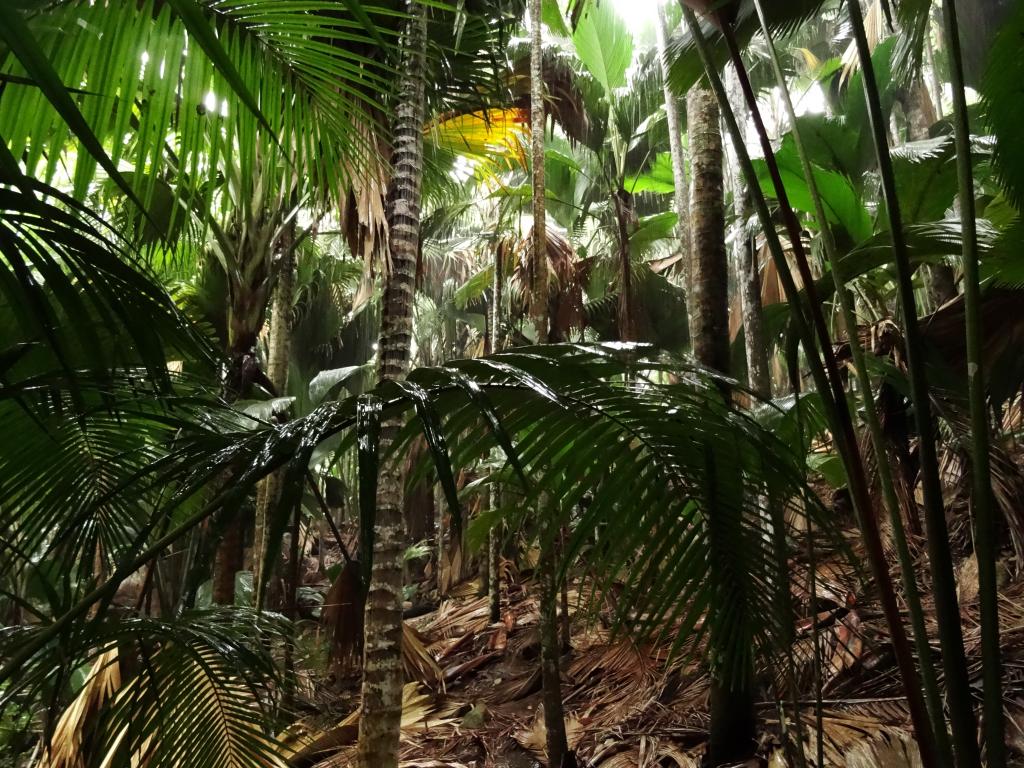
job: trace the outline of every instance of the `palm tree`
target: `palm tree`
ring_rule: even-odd
[[[426,7],[415,0],[409,0],[407,10],[409,15],[402,41],[401,81],[395,110],[393,171],[387,202],[390,261],[382,304],[378,373],[381,382],[404,380],[409,368],[417,257],[420,245],[420,218],[425,100],[427,25]],[[403,553],[406,546],[403,515],[403,479],[400,463],[385,463],[378,484],[370,582],[366,585],[362,710],[359,725],[359,761],[364,768],[397,768],[398,762],[399,729],[402,709],[403,672],[401,655],[402,621]],[[382,422],[380,440],[386,452],[402,427],[402,420],[392,419]]]
[[[295,286],[295,275],[296,227],[293,219],[282,240],[280,251],[277,282],[273,297],[271,330],[268,344],[267,359],[267,377],[275,396],[283,396],[287,392]],[[263,560],[266,549],[265,537],[268,519],[279,500],[283,473],[279,471],[273,474],[261,485],[257,494],[253,550],[253,580],[257,595],[262,593],[262,582],[273,575],[265,572]]]
[[[542,20],[542,0],[529,0],[530,31],[530,64],[532,223],[530,262],[532,267],[531,308],[537,341],[544,344],[549,340],[550,322],[548,307],[549,281],[545,170],[545,135],[546,127],[543,61]],[[540,583],[541,668],[548,765],[566,768],[575,762],[569,751],[565,727],[559,666],[560,647],[556,614],[558,593],[555,570],[554,529],[546,523],[541,524]],[[552,500],[546,496],[540,498],[538,510],[542,521],[549,519]]]
[[[692,339],[695,359],[713,369],[727,375],[730,367],[728,320],[728,262],[725,243],[724,160],[718,105],[713,91],[699,85],[691,89],[687,97],[687,117],[693,185],[690,207],[694,268],[692,297],[693,315]],[[745,759],[752,754],[756,744],[756,719],[754,713],[754,685],[752,668],[736,670],[712,667],[711,732],[709,740],[709,761],[714,766]],[[720,589],[727,589],[728,576],[719,575],[723,580]],[[712,539],[712,547],[724,547],[726,543]],[[712,646],[723,640],[711,637]],[[723,530],[712,523],[712,532]],[[712,579],[716,579],[713,562]]]

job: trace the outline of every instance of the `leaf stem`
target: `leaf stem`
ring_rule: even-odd
[[[963,66],[955,0],[945,0],[942,4],[946,38],[948,42],[953,106],[953,121],[959,186],[959,201],[962,231],[967,367],[970,414],[972,462],[972,506],[974,513],[974,542],[979,574],[979,591],[983,687],[984,736],[987,765],[991,768],[1004,768],[1006,762],[1002,692],[997,573],[998,546],[989,461],[989,443],[985,380],[983,368],[981,332],[979,259],[969,120],[965,92]]]
[[[924,345],[917,318],[910,260],[903,227],[894,171],[888,144],[887,130],[859,0],[848,0],[847,5],[863,74],[864,91],[890,225],[897,276],[897,283],[916,426],[919,440],[918,448],[929,554],[954,749],[958,764],[963,768],[980,765],[980,760],[959,608],[937,459],[934,428],[925,365]],[[950,49],[956,48],[956,41],[950,40]]]
[[[800,299],[765,199],[720,77],[711,58],[707,44],[694,13],[684,3],[683,11],[692,33],[708,79],[719,100],[738,158],[751,190],[752,198],[791,308],[792,314],[818,391],[822,398],[837,448],[843,461],[873,576],[880,591],[880,599],[890,630],[894,654],[901,674],[916,733],[927,734],[930,727],[917,672],[888,569],[852,420],[830,339],[801,242],[799,224],[788,202],[758,105],[731,30],[726,26],[725,35],[749,109],[758,129],[766,161],[772,174],[794,253],[808,297],[808,304],[824,355],[824,366],[816,350],[814,337],[802,314]],[[926,767],[936,765],[929,739],[919,742],[923,763]]]
[[[873,395],[871,380],[857,330],[858,326],[849,292],[840,273],[838,253],[811,163],[802,140],[796,113],[763,8],[763,0],[754,0],[771,63],[790,123],[790,128],[821,228],[822,239],[835,284],[836,291],[854,362],[862,404],[875,456],[879,482],[889,514],[901,570],[903,586],[911,622],[925,697],[940,766],[952,766],[953,758],[937,680],[931,660],[931,653],[920,596],[915,577],[915,567],[908,545],[887,455],[885,442]],[[919,742],[923,734],[917,735]]]

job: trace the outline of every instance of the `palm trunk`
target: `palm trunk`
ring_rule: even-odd
[[[765,397],[770,397],[772,393],[768,349],[761,298],[761,283],[757,251],[752,237],[744,233],[736,246],[737,277],[740,284],[740,295],[748,384],[752,390]],[[740,226],[745,227],[750,215],[749,189],[743,184],[736,199]]]
[[[1003,699],[997,573],[998,541],[990,462],[988,407],[982,351],[983,336],[975,196],[968,108],[966,100],[964,63],[959,43],[960,37],[955,0],[943,2],[944,30],[950,45],[950,68],[953,102],[953,120],[957,158],[959,201],[961,210],[967,359],[971,433],[971,452],[972,508],[974,519],[975,554],[978,566],[983,688],[984,698],[983,718],[986,764],[992,768],[1003,768],[1007,763],[1005,743],[1005,719]]]
[[[893,651],[902,677],[915,730],[920,734],[930,733],[930,728],[912,656],[903,626],[880,538],[856,437],[827,327],[813,287],[814,283],[799,238],[799,225],[789,205],[774,159],[773,150],[759,113],[755,95],[743,71],[739,69],[745,98],[758,131],[797,260],[797,266],[810,298],[806,308],[810,316],[805,318],[799,302],[793,303],[793,320],[843,462],[866,548],[866,552],[890,629]],[[741,145],[739,160],[751,189],[753,201],[786,294],[792,301],[799,293],[758,181],[757,175],[746,149]],[[726,122],[733,137],[741,134],[695,15],[684,5],[683,10],[707,75],[725,111]],[[923,763],[927,766],[935,764],[930,740],[926,739],[920,745]],[[725,29],[732,59],[742,68],[742,62],[731,29]],[[820,340],[821,357],[814,337]]]
[[[636,338],[634,318],[630,242],[630,222],[632,211],[632,205],[625,190],[621,187],[613,194],[613,199],[617,228],[620,272],[620,288],[618,310],[618,328],[620,341],[634,341]]]
[[[232,291],[229,313],[229,346],[228,350],[229,366],[224,391],[225,399],[232,402],[246,396],[250,387],[255,363],[255,348],[259,330],[263,323],[266,295],[264,291],[247,291],[240,287]],[[235,575],[244,568],[244,545],[247,520],[243,517],[245,509],[238,509],[231,520],[225,521],[223,533],[216,547],[212,578],[212,601],[219,605],[233,605],[235,598]],[[221,480],[225,484],[230,482],[230,473]]]
[[[531,154],[532,176],[532,211],[533,225],[531,249],[532,261],[532,276],[530,310],[534,324],[538,343],[546,343],[549,337],[548,286],[549,275],[547,256],[546,227],[545,142],[545,121],[541,23],[541,0],[530,0],[529,11],[531,18]]]
[[[490,622],[497,622],[501,619],[500,548],[502,525],[496,524],[491,526],[488,535],[488,564],[487,585]],[[500,244],[495,248],[494,261],[494,273],[492,285],[490,352],[494,353],[500,351],[503,345],[502,320],[503,285],[502,262],[503,249]],[[488,504],[492,511],[500,505],[501,493],[500,486],[492,482],[489,489]],[[492,465],[496,465],[499,457],[498,450],[492,453]]]
[[[719,122],[719,109],[713,93],[700,85],[691,89],[687,98],[687,113],[693,185],[690,213],[694,264],[692,301],[694,308],[692,334],[694,356],[704,364],[722,372],[729,371],[728,298],[728,279],[725,232],[723,153],[722,137]]]
[[[926,60],[929,70],[929,82],[934,109],[938,118],[943,118],[942,95],[942,87],[940,82],[934,57],[934,53],[931,35],[931,25],[929,21],[929,32],[925,37],[925,50]]]
[[[687,114],[693,182],[691,205],[691,224],[694,259],[692,344],[696,360],[727,375],[730,365],[728,323],[728,273],[725,236],[723,148],[718,105],[713,92],[699,85],[690,90],[687,99]],[[712,766],[744,760],[752,755],[756,747],[756,720],[754,708],[753,670],[731,670],[718,668],[713,663],[711,690],[711,729],[709,739],[709,761]],[[712,579],[721,578],[714,560],[711,564]],[[710,637],[711,648],[724,641],[720,638]],[[724,547],[724,543],[712,541],[712,548]],[[713,525],[709,528],[713,534],[717,527]]]
[[[545,127],[542,31],[542,0],[529,0],[531,55],[531,141],[533,233],[532,252],[533,260],[532,313],[538,343],[546,343],[549,338],[548,297],[548,273],[546,240]],[[544,497],[538,511],[541,516],[541,554],[538,568],[541,584],[540,607],[541,665],[548,768],[561,768],[574,762],[568,749],[560,684],[556,570],[553,531],[549,532],[544,517],[549,513]]]
[[[916,311],[911,267],[890,153],[886,138],[879,93],[859,0],[848,0],[847,5],[862,68],[865,100],[867,104],[884,197],[889,216],[901,311],[912,402],[919,439],[918,450],[930,565],[932,576],[954,750],[958,764],[966,766],[980,764],[967,664],[939,469],[922,337]],[[956,48],[956,38],[951,38],[950,47]],[[958,150],[962,147],[958,134]],[[965,231],[964,242],[969,240]]]
[[[382,465],[378,485],[372,568],[365,609],[362,708],[359,724],[358,763],[363,768],[397,768],[402,704],[403,672],[401,652],[404,531],[402,462],[390,460]],[[402,78],[395,110],[393,175],[388,194],[387,215],[389,225],[391,270],[387,277],[382,309],[379,374],[381,380],[404,378],[410,365],[416,260],[419,246],[423,142],[425,61],[427,26],[426,8],[414,0],[407,0],[409,17],[404,36]],[[387,419],[381,424],[380,455],[385,456],[402,426],[401,419]]]
[[[272,321],[268,349],[268,361],[267,376],[277,396],[284,396],[287,385],[290,352],[291,318],[294,295],[295,262],[294,247],[294,221],[290,226],[282,242],[278,281],[272,307]],[[280,469],[267,477],[257,488],[257,504],[253,551],[253,580],[257,595],[263,594],[263,581],[274,576],[272,571],[264,574],[263,570],[266,548],[266,530],[268,519],[279,501],[284,475],[284,469]],[[274,590],[270,589],[269,594],[272,602]]]
[[[820,234],[835,283],[836,294],[847,331],[859,385],[858,389],[873,449],[877,458],[877,474],[884,501],[890,515],[893,537],[902,573],[905,599],[913,630],[913,637],[918,654],[925,705],[931,722],[932,738],[922,730],[915,734],[923,756],[933,753],[939,765],[951,766],[953,762],[952,750],[946,727],[940,693],[933,665],[929,663],[931,652],[915,574],[915,567],[909,550],[900,509],[887,456],[887,449],[876,407],[872,385],[862,348],[855,331],[857,324],[850,290],[839,280],[838,255],[831,230],[824,226]],[[792,134],[819,222],[827,220],[824,205],[814,178],[812,166],[807,155],[797,121],[796,111],[786,85],[785,75],[769,30],[761,0],[754,0],[775,75],[792,128]],[[928,122],[927,114],[908,119],[911,126]]]
[[[740,299],[748,386],[762,396],[771,397],[771,379],[761,297],[761,284],[757,253],[754,240],[747,232],[747,223],[751,215],[750,191],[739,168],[734,168],[731,172],[736,227],[734,241],[734,257]],[[731,76],[728,83],[730,102],[742,126],[746,124],[746,111],[735,68],[730,68]]]
[[[668,33],[666,17],[663,6],[659,3],[657,10],[658,17],[656,27],[658,52],[661,65],[665,103],[666,118],[669,135],[674,185],[674,200],[678,220],[677,229],[681,259],[681,271],[688,309],[690,306],[692,285],[692,264],[689,201],[689,188],[686,173],[679,104],[669,85],[669,64],[667,56],[667,43]],[[688,310],[691,316],[693,310]]]

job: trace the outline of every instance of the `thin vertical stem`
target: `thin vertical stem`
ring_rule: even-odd
[[[859,0],[848,0],[847,4],[862,69],[864,89],[889,221],[897,273],[898,296],[903,320],[907,360],[915,418],[919,441],[918,449],[929,555],[932,574],[954,748],[958,764],[964,768],[980,765],[980,761],[958,602],[935,445],[934,427],[925,368],[923,341],[917,319],[910,260],[904,234],[895,178],[886,133],[886,127]]]
[[[925,696],[940,765],[952,766],[952,754],[937,679],[930,659],[931,653],[912,559],[907,542],[887,455],[882,429],[875,404],[864,352],[860,344],[852,300],[842,280],[836,246],[814,175],[800,132],[796,113],[763,9],[763,0],[754,0],[776,79],[790,123],[791,131],[815,208],[815,215],[820,223],[825,252],[829,262],[844,323],[847,329],[866,420],[877,461],[879,480],[889,514],[900,564],[905,595],[909,611]],[[925,735],[917,734],[919,741]]]
[[[972,506],[974,513],[975,554],[978,566],[984,703],[984,729],[987,764],[990,768],[1003,768],[1006,764],[1003,712],[996,561],[998,553],[996,523],[989,462],[989,429],[982,355],[978,245],[969,120],[965,93],[963,65],[955,0],[943,0],[945,35],[948,41],[953,107],[953,118],[959,186],[959,200],[962,234],[967,363],[972,445]]]
[[[541,551],[539,560],[541,656],[542,684],[548,765],[554,768],[575,763],[568,748],[560,684],[558,627],[557,622],[557,566],[553,531],[549,530],[553,510],[545,493],[538,506]],[[544,344],[549,341],[547,240],[546,236],[545,129],[541,0],[529,0],[531,53],[531,138],[533,230],[532,253],[534,269],[534,281],[531,292],[531,311],[536,331],[537,343]]]
[[[488,533],[488,568],[487,581],[489,616],[492,623],[501,620],[501,591],[500,546],[503,523],[494,523]],[[493,267],[494,271],[492,283],[490,354],[499,352],[503,346],[502,320],[503,268],[503,249],[500,244],[495,247]],[[501,489],[497,483],[491,483],[488,496],[489,506],[492,511],[500,507]],[[496,466],[500,454],[496,450],[491,453],[492,466]]]

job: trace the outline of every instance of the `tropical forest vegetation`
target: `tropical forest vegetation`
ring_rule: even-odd
[[[0,0],[0,766],[43,768],[694,768],[698,766],[1000,768],[1024,762],[1024,138],[1024,1],[998,0]]]

